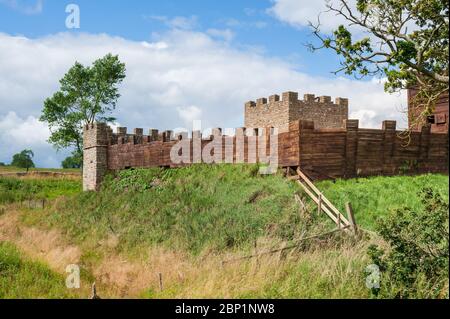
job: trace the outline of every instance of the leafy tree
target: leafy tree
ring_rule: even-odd
[[[125,77],[125,64],[120,62],[118,57],[108,54],[102,58],[95,61],[92,66],[84,66],[77,62],[70,69],[60,81],[61,89],[51,97],[46,99],[40,120],[48,123],[51,133],[49,140],[57,149],[72,147],[76,148],[72,156],[79,156],[83,151],[83,147],[82,134],[84,125],[93,123],[97,121],[108,122],[113,122],[116,118],[109,116],[115,108],[117,101],[120,96],[118,86],[122,82]]]
[[[441,295],[448,281],[449,261],[449,205],[437,194],[431,189],[424,189],[420,195],[425,209],[417,211],[409,209],[400,209],[390,214],[377,225],[378,232],[390,247],[387,251],[375,246],[369,247],[369,254],[374,264],[377,264],[382,272],[382,282],[385,286],[381,293],[389,294],[386,297],[395,297],[406,298],[414,296],[418,297],[418,289],[422,286],[427,293],[432,294],[421,297],[448,297],[448,289],[445,296]]]
[[[34,157],[34,153],[30,150],[24,150],[19,153],[14,155],[12,161],[11,166],[13,166],[21,168],[26,168],[26,169],[28,173],[29,168],[31,168],[35,167],[34,162],[33,164],[32,158]]]
[[[2,162],[0,162],[0,166],[6,166],[6,164]]]
[[[314,34],[320,40],[321,46],[308,45],[313,51],[323,48],[333,49],[341,58],[341,67],[335,73],[343,72],[359,77],[379,75],[388,79],[385,85],[385,91],[392,92],[414,86],[420,89],[413,104],[424,111],[417,117],[416,121],[420,121],[432,112],[439,95],[449,90],[449,18],[449,5],[447,0],[356,0],[356,9],[352,7],[349,0],[327,1],[328,11],[346,19],[349,26],[355,27],[370,35],[361,39],[355,40],[348,27],[341,25],[330,35],[323,35],[320,30],[320,18],[316,24],[310,23]]]
[[[81,168],[82,166],[82,154],[78,154],[74,152],[72,156],[70,156],[63,160],[61,164],[64,169],[77,168]]]

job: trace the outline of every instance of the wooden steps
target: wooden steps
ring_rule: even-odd
[[[348,216],[346,217],[336,208],[302,171],[298,167],[297,171],[298,177],[296,180],[306,193],[318,206],[318,211],[319,215],[323,211],[339,228],[345,229],[343,230],[350,233],[356,234],[357,228],[355,220],[352,209],[350,203],[347,203],[346,207]]]

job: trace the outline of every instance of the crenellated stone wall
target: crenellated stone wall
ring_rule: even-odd
[[[245,127],[274,127],[278,128],[280,132],[287,132],[289,127],[289,123],[300,120],[309,120],[314,122],[317,128],[343,128],[343,121],[348,119],[348,99],[342,98],[336,98],[333,103],[330,96],[324,96],[316,97],[312,94],[305,94],[303,100],[299,100],[297,92],[284,92],[280,100],[280,95],[273,95],[268,98],[260,98],[255,101],[250,101],[245,104]]]

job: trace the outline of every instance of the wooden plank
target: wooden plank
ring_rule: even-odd
[[[322,210],[322,196],[320,193],[318,196],[318,215],[320,215]]]
[[[300,184],[305,191],[316,204],[320,203],[318,199],[300,180],[296,181]],[[322,206],[322,210],[331,218],[333,222],[337,224],[338,220],[336,216],[325,206]]]
[[[350,202],[347,202],[346,205],[346,209],[349,222],[350,222],[350,226],[355,235],[356,235],[358,231],[357,230],[357,226],[353,211],[352,207]]]
[[[318,194],[320,194],[322,195],[322,199],[330,208],[336,215],[341,215],[341,220],[345,223],[343,224],[347,225],[351,224],[349,222],[329,200],[324,196],[306,176],[306,175],[303,174],[299,168],[297,171],[298,173],[303,179],[311,188],[314,191]]]

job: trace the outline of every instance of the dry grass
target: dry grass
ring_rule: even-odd
[[[139,257],[125,256],[114,252],[119,239],[112,236],[92,247],[78,247],[71,244],[56,230],[46,231],[21,224],[18,211],[11,211],[0,217],[0,240],[10,241],[32,258],[45,262],[50,268],[64,275],[67,264],[78,264],[89,272],[93,279],[83,281],[81,295],[88,297],[91,281],[96,280],[99,295],[105,298],[111,297],[130,298],[144,297],[153,298],[259,298],[277,297],[282,298],[363,298],[369,295],[361,278],[366,259],[365,254],[366,242],[355,243],[348,241],[336,243],[332,241],[323,242],[304,251],[271,254],[252,259],[223,264],[223,260],[233,259],[242,255],[236,253],[218,254],[205,254],[195,257],[182,252],[152,247],[134,254]],[[266,238],[259,242],[268,248],[274,244]],[[160,272],[163,278],[163,290],[160,292],[159,279]],[[97,258],[86,258],[90,254],[97,254]],[[263,246],[258,251],[266,250]]]

